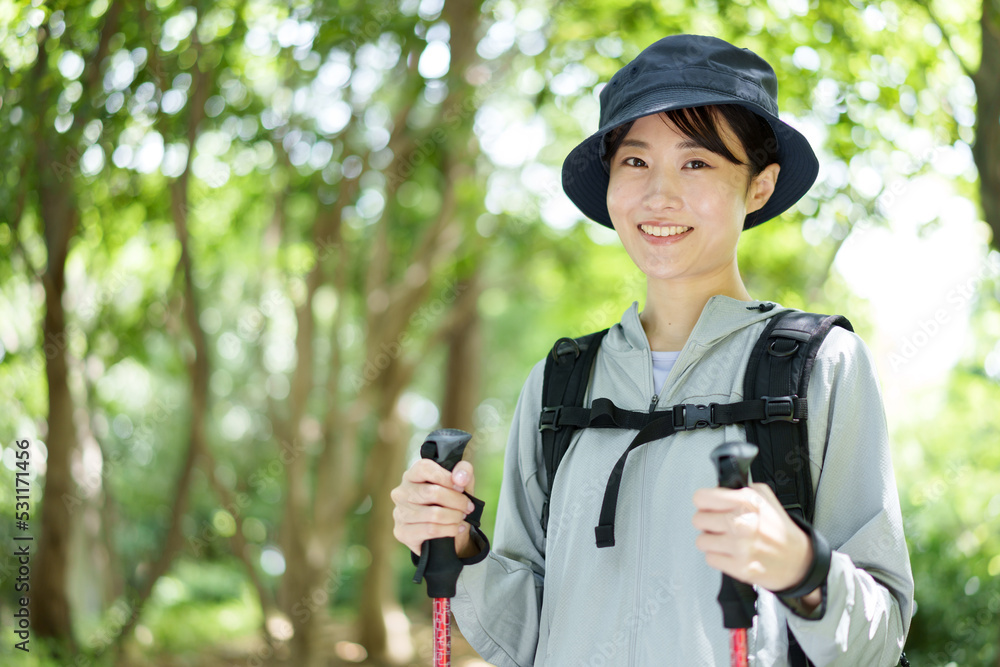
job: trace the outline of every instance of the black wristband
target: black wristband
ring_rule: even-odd
[[[470,532],[470,539],[475,544],[480,541],[481,547],[479,552],[467,558],[458,558],[463,565],[473,565],[485,560],[491,549],[491,546],[488,537],[478,528],[473,526]],[[419,572],[422,554],[419,556],[411,551],[410,554],[412,564],[417,567]],[[420,583],[415,577],[416,583]]]
[[[490,550],[490,544],[488,539],[481,529],[480,524],[483,512],[486,503],[465,491],[465,495],[474,503],[474,511],[467,515],[465,520],[470,524],[470,540],[475,544],[479,541],[480,551],[476,554],[467,558],[459,558],[460,562],[464,565],[470,565],[478,563],[485,559]]]
[[[472,556],[465,558],[459,558],[460,562],[464,565],[473,565],[485,560],[491,549],[490,543],[486,535],[477,527],[473,526],[470,530],[470,541],[480,547],[480,551]]]
[[[831,566],[832,550],[825,538],[810,524],[794,514],[788,513],[791,519],[808,534],[812,545],[813,557],[810,566],[804,577],[798,584],[782,590],[772,591],[776,596],[794,598],[804,597],[825,583]]]
[[[467,492],[463,494],[473,503],[474,507],[473,511],[466,516],[465,520],[472,526],[479,529],[481,519],[485,505],[485,502],[473,496]]]

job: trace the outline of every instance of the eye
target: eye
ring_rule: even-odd
[[[709,167],[709,165],[702,160],[694,159],[696,160],[691,160],[685,164],[685,168],[686,167],[697,170]]]
[[[635,157],[629,157],[622,160],[622,164],[629,166],[634,166],[636,167],[645,165],[645,163],[642,159]],[[635,161],[642,164],[634,164],[629,162],[634,159]]]

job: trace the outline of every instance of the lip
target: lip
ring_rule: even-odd
[[[642,225],[659,227],[680,226],[683,225],[669,225],[653,222],[643,222],[636,226],[641,237],[648,243],[655,245],[671,245],[679,242],[686,238],[694,230],[693,226],[683,233],[670,236],[662,237],[653,236],[646,233],[641,229]]]

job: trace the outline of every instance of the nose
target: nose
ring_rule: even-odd
[[[651,171],[646,186],[642,202],[645,208],[652,210],[674,209],[680,206],[680,193],[677,182],[667,174],[661,172]]]

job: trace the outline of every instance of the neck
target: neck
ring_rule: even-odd
[[[685,344],[696,324],[707,302],[712,296],[721,295],[744,301],[752,301],[734,263],[732,270],[708,280],[662,280],[648,277],[646,304],[639,316],[652,351],[680,351]]]

